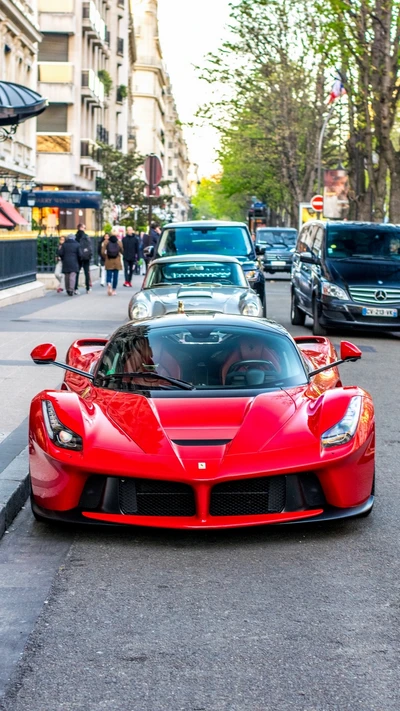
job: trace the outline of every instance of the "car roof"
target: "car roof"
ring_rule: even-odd
[[[380,223],[367,221],[363,221],[333,220],[310,220],[303,224],[302,227],[307,225],[316,224],[326,226],[354,226],[362,228],[365,227],[378,228],[385,228],[394,229],[398,230],[400,226],[396,224],[390,223]]]
[[[266,225],[262,225],[258,227],[257,226],[257,231],[263,229],[270,231],[283,231],[281,230],[289,231],[287,230],[293,231],[297,231],[297,229],[293,227],[271,227]]]
[[[131,321],[118,328],[111,337],[110,341],[121,332],[125,334],[128,327],[137,328],[148,328],[155,329],[169,326],[188,327],[191,325],[196,325],[212,327],[225,326],[233,326],[277,333],[287,336],[291,340],[293,340],[289,332],[280,324],[272,320],[261,318],[244,316],[233,314],[223,314],[219,312],[196,312],[192,310],[186,313],[172,313],[152,318],[145,319],[139,322],[135,321]]]
[[[225,255],[196,254],[189,255],[181,255],[183,256],[176,255],[158,258],[151,262],[151,266],[159,264],[190,262],[191,263],[196,262],[209,262],[234,263],[240,266],[242,266],[236,257]]]
[[[200,221],[195,221],[177,222],[169,223],[163,226],[163,230],[167,229],[171,229],[179,227],[205,227],[203,228],[212,227],[245,227],[247,230],[247,225],[243,222],[228,221],[212,220],[198,220]]]

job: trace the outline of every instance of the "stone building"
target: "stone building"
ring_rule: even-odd
[[[41,38],[37,19],[37,0],[0,0],[0,25],[1,41],[0,64],[0,79],[6,81],[16,83],[37,91],[37,48]],[[36,154],[35,149],[35,139],[36,119],[30,119],[19,126],[16,133],[12,138],[0,143],[0,173],[18,176],[24,180],[28,180],[35,177]]]
[[[129,128],[132,123],[130,84],[135,53],[133,20],[128,0],[38,0],[39,25],[43,38],[39,47],[38,66],[38,91],[50,101],[49,107],[37,120],[37,182],[49,189],[95,190],[96,178],[101,172],[99,145],[103,143],[109,144],[124,152],[128,151]],[[70,228],[76,221],[76,216],[60,215],[57,227]],[[88,215],[82,215],[87,223]]]
[[[173,96],[171,83],[164,64],[158,29],[158,0],[131,0],[135,18],[135,36],[137,51],[137,58],[133,72],[133,110],[137,150],[144,155],[154,153],[160,157],[164,167],[164,179],[172,181],[169,190],[174,198],[170,210],[174,220],[187,220],[190,207],[188,181],[188,172],[189,164],[186,145]]]

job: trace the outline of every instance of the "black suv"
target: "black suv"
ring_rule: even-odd
[[[191,221],[193,222],[172,223],[165,225],[154,254],[149,255],[155,258],[179,255],[229,255],[237,258],[241,265],[248,281],[259,297],[263,306],[263,316],[266,316],[266,306],[265,277],[258,261],[257,254],[261,254],[261,250],[253,244],[248,228],[244,223],[236,222],[208,221]]]
[[[291,272],[292,260],[298,234],[296,228],[268,227],[263,226],[257,229],[256,234],[256,244],[264,254],[264,270],[272,274],[276,272]]]
[[[311,221],[303,226],[298,238],[293,258],[291,294],[291,320],[293,325],[303,325],[307,314],[314,319],[313,334],[326,335],[328,329],[342,327],[396,331],[400,330],[400,228],[393,225],[355,222],[331,222]]]

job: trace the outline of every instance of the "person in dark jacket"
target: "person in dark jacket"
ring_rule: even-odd
[[[122,269],[122,261],[121,256],[123,253],[123,245],[118,239],[118,229],[113,229],[112,234],[103,242],[102,249],[102,254],[105,261],[105,265],[107,272],[107,291],[108,295],[115,295],[118,283],[118,279],[119,273]]]
[[[139,238],[135,235],[132,227],[128,227],[126,235],[122,240],[124,254],[123,259],[124,263],[125,277],[124,287],[132,287],[132,276],[134,268],[137,263],[139,256]]]
[[[157,224],[153,222],[150,227],[150,234],[145,233],[143,237],[143,245],[144,257],[147,271],[150,262],[154,257],[159,240],[161,233],[161,229]],[[153,254],[149,255],[145,249],[149,247],[153,247]]]
[[[90,261],[93,254],[90,238],[85,232],[85,224],[81,223],[77,226],[76,240],[80,247],[82,256],[81,258],[80,267],[84,269],[86,291],[88,294],[91,290],[90,273]],[[75,289],[75,293],[78,293],[79,275],[80,268],[79,270],[76,276]]]
[[[106,272],[105,265],[105,261],[102,252],[102,248],[105,241],[109,239],[109,234],[105,233],[102,238],[99,242],[97,251],[99,260],[99,268],[100,284],[103,288],[105,286]]]
[[[66,291],[69,296],[73,296],[76,276],[79,271],[80,263],[82,258],[80,245],[76,240],[74,234],[70,233],[67,237],[64,242],[58,249],[58,255],[62,261],[62,272],[65,276],[65,285]]]

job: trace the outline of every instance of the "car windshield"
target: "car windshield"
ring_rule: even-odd
[[[295,245],[297,237],[297,231],[294,229],[280,229],[258,229],[256,234],[256,238],[257,244],[284,244],[291,247]]]
[[[196,390],[221,390],[221,394],[234,390],[253,389],[260,390],[298,386],[307,382],[307,378],[303,363],[296,347],[287,336],[269,330],[226,325],[190,324],[182,316],[182,325],[167,326],[135,325],[129,324],[119,330],[107,345],[101,357],[94,382],[96,386],[120,391],[139,392],[154,390],[173,390],[186,389],[189,385]]]
[[[247,283],[241,265],[227,262],[193,261],[194,262],[183,261],[179,262],[155,264],[151,266],[145,280],[143,287],[145,289],[178,284],[186,285],[213,284],[217,283],[223,286],[232,286],[246,287]]]
[[[190,254],[202,254],[253,257],[254,253],[250,237],[245,227],[235,226],[201,226],[179,227],[166,229],[161,236],[157,251],[158,257]]]
[[[400,230],[394,227],[381,225],[364,225],[360,226],[354,225],[329,225],[327,229],[327,257],[334,259],[345,259],[360,258],[372,260],[391,260],[400,261]]]

